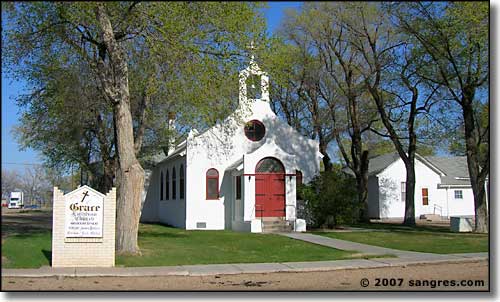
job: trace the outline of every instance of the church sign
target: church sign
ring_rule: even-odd
[[[82,186],[66,194],[54,186],[52,241],[52,254],[51,263],[53,267],[113,267],[115,262],[115,233],[116,211],[116,188],[112,188],[106,195],[88,186]]]
[[[104,196],[88,189],[82,189],[67,197],[65,201],[65,238],[102,238],[103,220],[103,210]]]

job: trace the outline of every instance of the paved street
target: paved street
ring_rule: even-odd
[[[316,272],[239,274],[192,276],[124,277],[57,277],[29,278],[6,277],[2,278],[2,290],[163,290],[241,290],[246,291],[261,290],[298,290],[302,291],[315,290],[450,290],[488,290],[488,264],[486,260],[467,263],[467,270],[464,270],[464,263],[452,263],[417,265],[360,269],[343,269],[331,271]],[[415,284],[415,280],[435,280],[433,285],[437,285],[438,280],[478,280],[484,282],[484,286],[442,286],[433,287],[431,282],[426,286],[409,286],[412,279]],[[401,286],[383,286],[384,279],[402,280]],[[368,286],[364,288],[361,284],[363,278],[368,279]]]

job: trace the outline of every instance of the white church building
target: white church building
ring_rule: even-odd
[[[307,182],[319,173],[321,156],[317,141],[306,138],[278,117],[271,109],[269,95],[269,79],[266,73],[261,70],[252,58],[248,67],[239,73],[239,103],[237,109],[223,121],[200,133],[192,129],[186,139],[182,142],[162,161],[155,166],[151,174],[141,216],[141,222],[158,222],[185,229],[221,230],[226,229],[250,232],[258,232],[278,230],[305,231],[305,220],[297,218],[296,197],[296,182]],[[260,91],[253,98],[247,97],[248,77],[260,77]]]

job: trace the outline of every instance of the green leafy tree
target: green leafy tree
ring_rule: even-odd
[[[203,66],[207,62],[221,70],[225,70],[240,63],[233,58],[252,40],[258,41],[262,34],[262,21],[256,14],[256,5],[251,3],[177,2],[113,2],[71,3],[47,2],[3,3],[4,9],[12,25],[3,37],[5,59],[4,63],[13,74],[20,76],[34,72],[38,68],[51,68],[51,61],[63,62],[69,65],[79,62],[85,62],[95,78],[104,102],[111,107],[114,129],[114,149],[116,153],[116,178],[118,190],[117,213],[117,236],[116,245],[118,253],[138,253],[137,235],[144,178],[144,171],[138,158],[143,142],[143,120],[134,121],[130,76],[130,64],[135,57],[136,51],[146,44],[148,50],[149,64],[159,68],[153,75],[161,74],[161,66],[176,76],[177,67]],[[142,111],[146,111],[151,105],[139,103],[135,115],[141,117],[147,116]],[[210,78],[210,74],[203,74],[201,80]]]
[[[312,180],[309,184],[301,186],[299,189],[301,195],[306,202],[306,211],[311,214],[312,224],[317,227],[326,227],[331,228],[335,226],[354,223],[358,220],[359,205],[357,201],[356,183],[355,179],[343,172],[339,166],[335,165],[332,171],[321,172],[321,174]]]
[[[485,183],[489,173],[489,122],[486,117],[475,109],[485,105],[488,99],[489,67],[489,34],[488,30],[489,20],[489,4],[485,2],[456,2],[434,3],[421,2],[401,4],[398,19],[400,27],[417,41],[425,53],[422,64],[426,67],[418,71],[423,77],[436,84],[442,86],[446,96],[445,100],[451,100],[460,107],[463,123],[465,145],[469,174],[474,195],[475,211],[475,231],[480,232],[488,232],[488,213],[485,192]]]

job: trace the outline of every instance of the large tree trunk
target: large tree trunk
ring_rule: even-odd
[[[406,184],[405,207],[405,213],[403,225],[416,226],[415,215],[415,199],[414,201],[415,193],[415,176],[414,161],[409,164],[405,163],[406,171]]]
[[[107,97],[113,105],[113,111],[116,134],[116,146],[118,163],[116,176],[118,188],[117,193],[116,251],[120,254],[139,254],[137,239],[141,205],[141,197],[144,184],[144,171],[137,159],[135,154],[132,116],[130,106],[130,100],[128,78],[128,69],[125,51],[122,46],[116,41],[110,19],[105,10],[104,3],[98,3],[96,7],[96,16],[101,28],[103,43],[100,53],[100,60],[98,65],[100,78]],[[106,62],[106,53],[109,57]]]
[[[467,160],[470,179],[474,197],[475,215],[475,232],[485,233],[488,232],[488,212],[485,193],[485,182],[487,174],[486,171],[482,171],[479,163],[479,152],[477,143],[479,139],[478,129],[474,123],[473,109],[471,100],[464,99],[462,103],[464,122]],[[482,168],[483,169],[489,169],[489,165]]]
[[[117,173],[118,183],[117,197],[118,201],[117,206],[116,243],[117,253],[137,254],[139,251],[137,240],[141,206],[141,201],[142,191],[144,187],[144,171],[137,159],[135,155],[132,123],[129,102],[115,104],[115,111],[117,127],[118,167]]]

